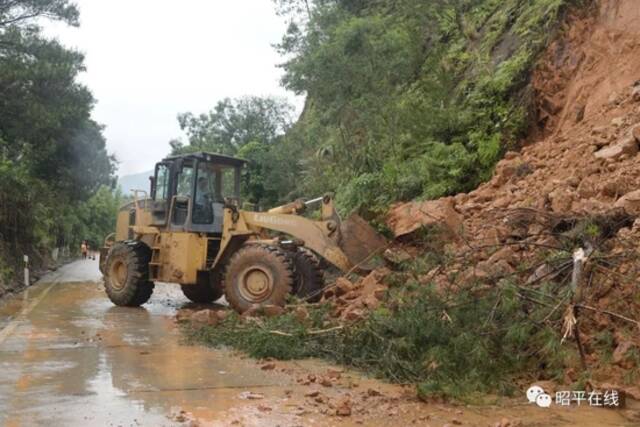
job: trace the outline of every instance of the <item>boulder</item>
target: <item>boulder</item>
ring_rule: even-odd
[[[364,295],[373,295],[378,288],[382,287],[386,288],[387,287],[382,283],[384,280],[392,272],[386,268],[378,268],[362,279],[361,285],[362,289],[361,293]]]
[[[443,199],[429,201],[401,203],[393,206],[387,216],[386,223],[393,232],[396,238],[409,235],[426,226],[442,226],[450,232],[454,234],[458,234],[462,227],[462,216],[455,210],[453,198],[445,198]]]
[[[195,324],[201,325],[214,326],[218,324],[219,319],[216,312],[214,310],[207,309],[201,310],[196,312],[191,315],[191,322]]]
[[[352,404],[349,398],[345,397],[337,404],[336,409],[336,415],[341,416],[350,416],[352,412]]]
[[[609,197],[617,198],[622,195],[626,194],[633,190],[637,188],[635,181],[632,177],[625,175],[619,176],[614,176],[610,178],[607,176],[604,177],[604,182],[601,177],[601,182],[598,187],[602,195]]]
[[[575,199],[575,193],[567,188],[562,187],[556,189],[549,194],[549,198],[553,212],[558,213],[565,213],[570,211],[572,203]]]
[[[636,216],[640,216],[640,190],[638,190],[625,194],[622,198],[618,199],[614,205],[615,208],[621,208],[630,215]]]
[[[639,151],[638,147],[638,143],[633,135],[629,135],[616,144],[606,147],[600,150],[595,153],[595,157],[601,159],[617,159],[625,155],[629,157],[635,156]]]

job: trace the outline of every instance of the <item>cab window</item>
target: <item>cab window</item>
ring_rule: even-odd
[[[168,165],[162,164],[157,166],[155,183],[154,196],[154,200],[158,201],[167,199],[169,191],[169,169]]]
[[[184,197],[191,197],[193,193],[193,186],[194,170],[193,165],[184,165],[181,170],[177,176],[177,184],[176,195]]]
[[[195,201],[193,215],[193,224],[212,224],[214,219],[213,203],[220,202],[220,197],[217,190],[217,173],[213,165],[205,163],[200,163],[198,167],[195,192]]]

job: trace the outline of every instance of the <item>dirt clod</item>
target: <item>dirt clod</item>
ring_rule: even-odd
[[[201,310],[196,312],[191,315],[190,319],[192,323],[201,325],[214,326],[218,324],[219,319],[215,311],[210,309]]]
[[[350,416],[352,413],[352,404],[349,398],[343,398],[338,404],[336,408],[336,415],[341,416]]]

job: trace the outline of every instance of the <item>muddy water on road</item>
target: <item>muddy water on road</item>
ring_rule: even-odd
[[[179,333],[173,321],[174,311],[188,304],[177,287],[159,285],[150,303],[139,309],[115,308],[105,296],[98,279],[97,262],[81,261],[67,266],[49,276],[23,294],[0,304],[0,425],[11,426],[47,425],[52,426],[97,426],[250,425],[422,425],[441,426],[448,423],[467,425],[492,425],[503,418],[522,421],[522,425],[576,425],[629,426],[633,424],[614,411],[594,410],[543,410],[524,405],[506,408],[471,408],[421,404],[412,398],[412,391],[361,377],[352,373],[345,373],[328,388],[307,380],[312,376],[321,377],[329,367],[319,362],[289,363],[276,362],[277,369],[263,370],[261,364],[231,352],[181,344]],[[335,404],[349,396],[353,415],[345,418],[335,416]],[[246,399],[246,391],[260,396],[259,400]]]
[[[100,285],[94,282],[66,282],[82,276],[90,261],[69,265],[44,280],[21,297],[14,298],[0,307],[3,330],[11,329],[10,334],[0,332],[0,425],[175,425],[181,420],[172,420],[182,410],[201,412],[203,421],[214,421],[215,416],[232,406],[232,398],[241,392],[282,384],[283,378],[261,371],[255,363],[224,352],[216,352],[203,348],[179,345],[179,334],[171,320],[176,308],[188,302],[173,288],[160,286],[151,303],[140,310],[115,307],[106,299]]]

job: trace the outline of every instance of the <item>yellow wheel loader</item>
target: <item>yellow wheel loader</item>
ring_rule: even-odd
[[[324,285],[321,264],[328,263],[345,272],[385,244],[384,240],[361,220],[344,227],[334,207],[331,195],[308,201],[299,200],[264,212],[242,211],[240,196],[241,174],[246,162],[241,159],[209,153],[198,153],[169,157],[156,165],[149,192],[138,190],[134,192],[134,200],[120,209],[115,233],[108,237],[100,255],[100,268],[104,276],[106,293],[114,304],[122,306],[139,306],[148,301],[152,294],[155,282],[175,283],[181,285],[183,293],[189,300],[200,303],[212,302],[224,296],[233,309],[241,313],[256,305],[283,305],[289,293],[314,301],[320,299]],[[310,206],[320,205],[320,219],[314,220],[302,215]]]

